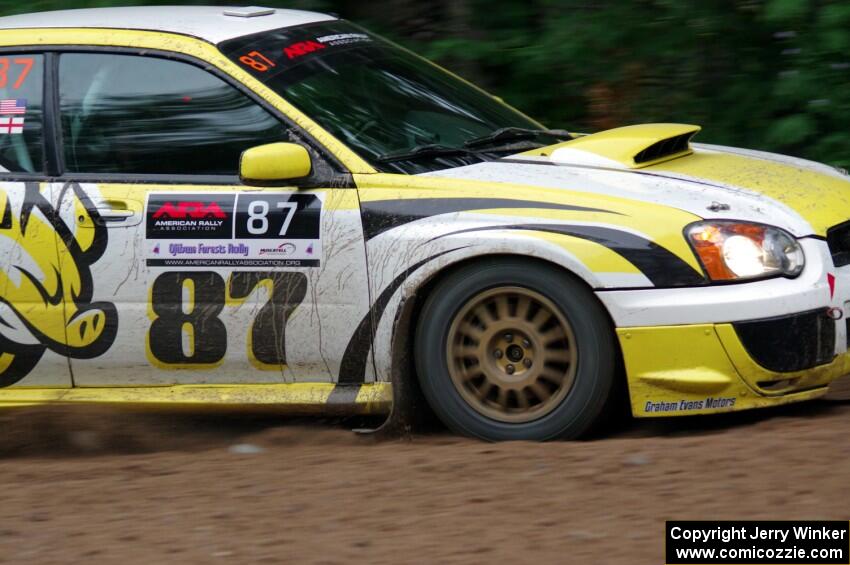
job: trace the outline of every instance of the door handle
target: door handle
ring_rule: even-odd
[[[108,223],[123,221],[133,216],[134,212],[127,210],[99,210],[101,221]]]
[[[140,219],[140,212],[136,212],[141,209],[141,203],[130,199],[106,199],[97,203],[96,207],[99,217],[96,222],[98,225],[107,226],[114,226],[119,224],[123,226],[135,225],[139,223]]]

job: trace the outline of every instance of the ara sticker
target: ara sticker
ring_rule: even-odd
[[[365,33],[329,33],[320,36],[300,34],[294,35],[287,34],[282,37],[275,37],[259,45],[254,43],[241,47],[235,47],[231,55],[243,65],[259,73],[274,74],[282,67],[293,66],[311,58],[313,54],[329,53],[339,49],[373,43],[373,39]]]
[[[306,55],[315,51],[326,49],[326,45],[317,41],[309,40],[295,43],[284,48],[284,54],[291,60]]]
[[[321,221],[322,195],[285,193],[249,194],[208,193],[183,194],[164,193],[149,195],[146,211],[147,266],[153,267],[319,267],[321,256]]]

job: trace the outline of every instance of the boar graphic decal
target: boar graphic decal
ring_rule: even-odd
[[[114,341],[117,330],[117,313],[114,304],[105,302],[92,302],[93,284],[90,266],[102,256],[106,248],[109,233],[92,202],[77,183],[67,183],[59,194],[55,208],[41,192],[38,183],[26,183],[22,201],[0,186],[0,386],[12,385],[28,375],[48,349],[60,355],[81,359],[95,358],[107,351]]]

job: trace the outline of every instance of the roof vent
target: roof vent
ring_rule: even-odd
[[[274,14],[276,10],[272,8],[268,8],[252,6],[251,7],[235,8],[224,10],[224,16],[248,18],[266,16]]]

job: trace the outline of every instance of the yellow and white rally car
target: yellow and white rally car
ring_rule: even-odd
[[[259,8],[147,7],[42,13],[0,18],[0,378],[2,406],[71,402],[267,405],[358,413],[397,413],[419,387],[436,415],[457,432],[491,440],[578,437],[601,419],[627,393],[635,416],[702,414],[776,405],[817,397],[834,378],[850,373],[845,314],[850,296],[850,188],[846,175],[826,165],[759,152],[690,143],[700,127],[675,124],[636,125],[584,136],[548,129],[459,78],[351,23],[317,13]]]

